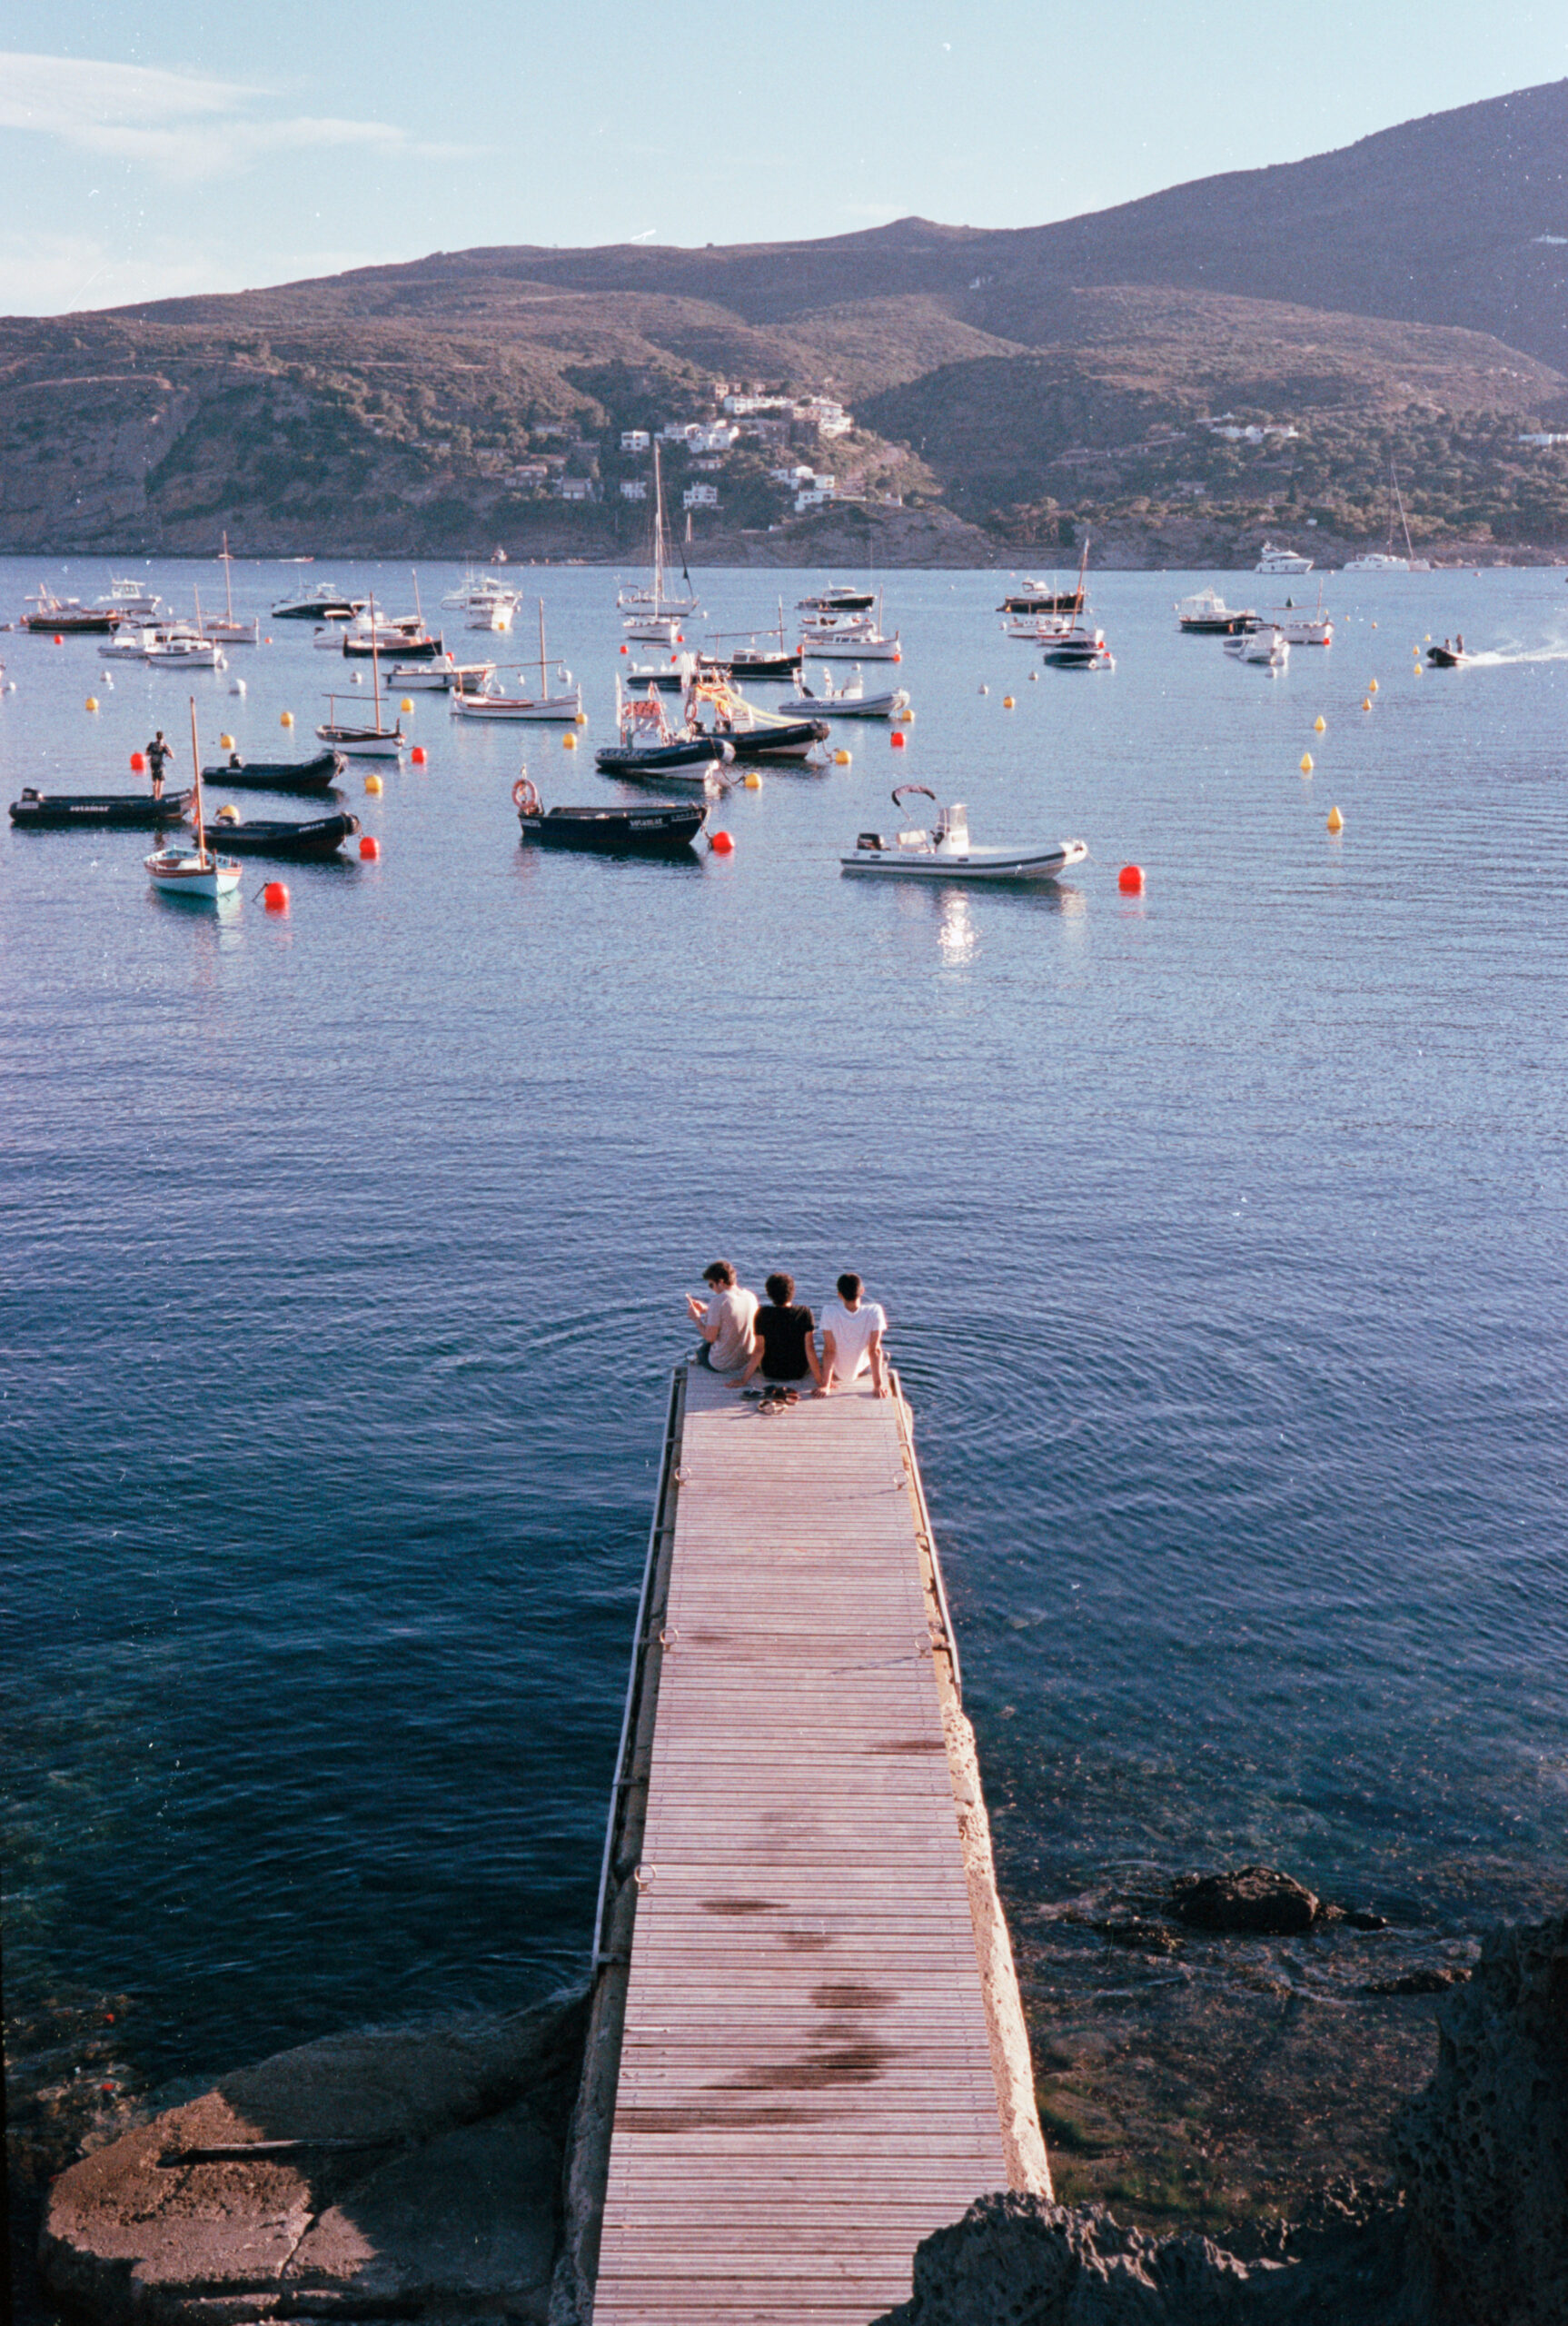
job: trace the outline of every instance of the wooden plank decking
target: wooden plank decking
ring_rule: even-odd
[[[860,2326],[909,2296],[914,2246],[1011,2177],[934,1649],[944,1652],[945,1606],[921,1540],[923,1506],[898,1405],[858,1388],[767,1417],[695,1367],[688,1378],[662,1609],[654,1609],[660,1651],[630,1957],[593,2308],[595,2326],[762,2326],[785,2321]]]

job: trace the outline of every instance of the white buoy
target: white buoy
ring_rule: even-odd
[[[235,677],[230,681],[228,691],[231,696],[243,698],[247,691],[246,682],[243,678]]]

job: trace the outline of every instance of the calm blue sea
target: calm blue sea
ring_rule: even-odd
[[[670,1366],[687,1350],[682,1297],[710,1257],[791,1269],[813,1304],[852,1265],[883,1304],[917,1423],[1032,2006],[1088,2012],[1126,1968],[1060,1936],[1080,1909],[1189,1868],[1264,1858],[1442,1948],[1568,1892],[1564,1496],[1567,590],[1554,571],[1327,579],[1337,641],[1275,678],[1176,633],[1172,600],[1212,576],[1107,574],[1095,591],[1116,673],[1057,673],[999,634],[997,574],[887,576],[918,720],[900,754],[883,728],[843,729],[853,765],[736,791],[715,814],[735,853],[671,867],[527,853],[508,796],[523,752],[548,801],[617,797],[590,760],[609,733],[619,629],[607,571],[526,571],[591,716],[574,756],[553,731],[480,731],[415,698],[430,765],[347,790],[382,860],[287,870],[289,916],[263,912],[260,863],[230,906],[192,909],[149,892],[141,834],[0,835],[5,1614],[5,1982],[26,2075],[68,2078],[83,2027],[117,2100],[361,2022],[531,1998],[582,1970]],[[100,643],[0,636],[4,790],[131,787],[127,756],[160,725],[264,757],[306,735],[342,671],[284,621],[217,678],[103,671]],[[1091,856],[1071,884],[1037,895],[849,882],[836,860],[902,778],[968,803],[977,840],[1081,835]],[[767,621],[813,576],[704,572],[702,632]],[[412,608],[405,568],[236,566],[240,609],[322,578]],[[3,562],[0,615],[39,581],[89,598],[109,586],[109,564]],[[1413,675],[1414,644],[1458,629],[1493,659],[1452,675]],[[179,607],[222,595],[217,570],[153,562],[144,576]],[[1279,604],[1287,584],[1226,576],[1232,601]],[[420,571],[427,611],[458,571]]]

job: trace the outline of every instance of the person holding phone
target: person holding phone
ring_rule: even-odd
[[[739,1286],[733,1264],[722,1259],[710,1264],[702,1274],[714,1297],[707,1301],[687,1295],[688,1317],[699,1326],[702,1343],[697,1353],[697,1362],[718,1373],[735,1373],[749,1364],[756,1350],[755,1322],[759,1306],[757,1295]]]

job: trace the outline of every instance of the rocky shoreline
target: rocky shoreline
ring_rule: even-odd
[[[276,2056],[157,2116],[70,2166],[49,2190],[41,2241],[42,2276],[53,2295],[95,2326],[247,2326],[283,2317],[508,2321],[582,2326],[561,2259],[562,2201],[588,2018],[588,1998],[576,1993],[510,2015],[332,2037]],[[1427,2089],[1396,2113],[1387,2184],[1331,2186],[1290,2222],[1258,2224],[1224,2242],[1189,2232],[1159,2237],[1118,2224],[1107,2208],[998,2192],[919,2248],[912,2301],[881,2326],[1559,2326],[1568,2299],[1568,1916],[1493,1932],[1473,1973],[1439,2003],[1439,2063]],[[1171,1902],[1212,1929],[1216,1913],[1300,1922],[1308,1893],[1266,1868],[1176,1885]]]

